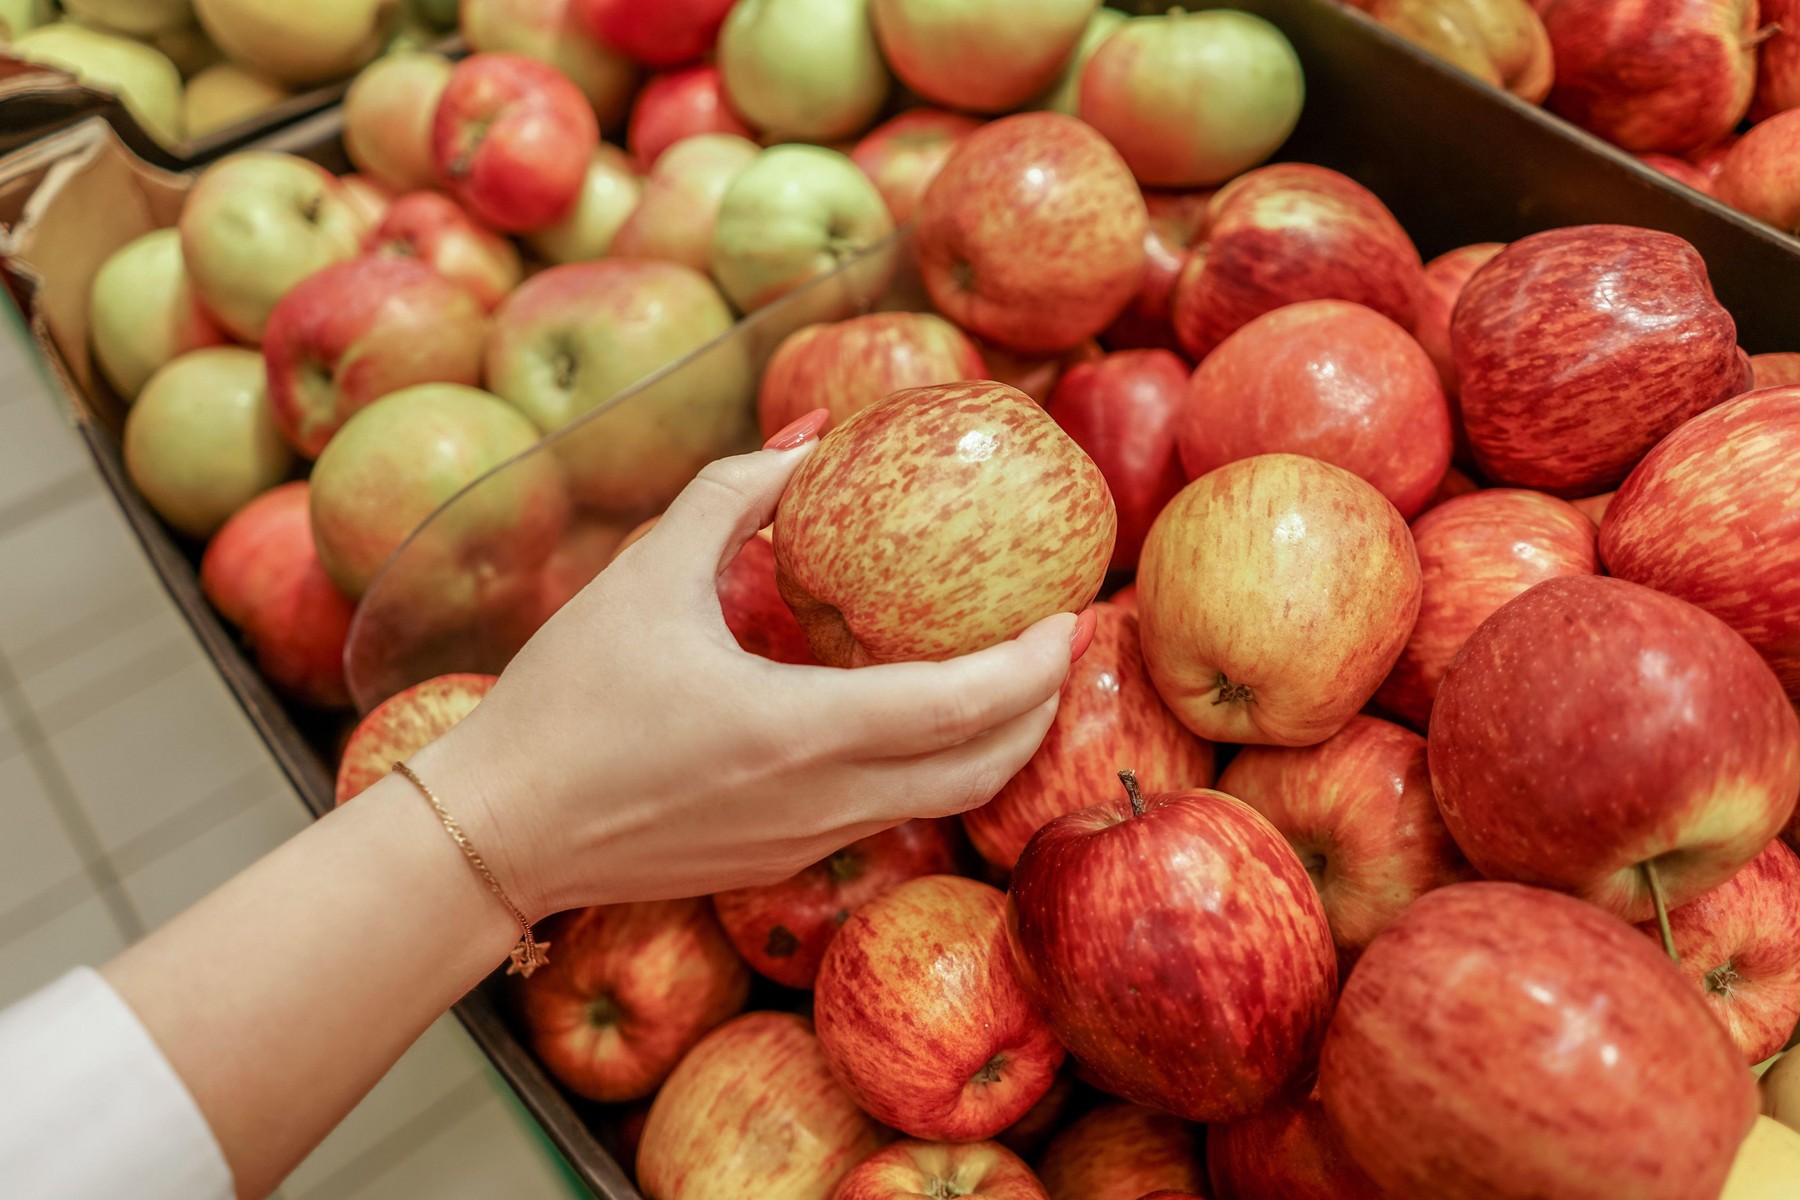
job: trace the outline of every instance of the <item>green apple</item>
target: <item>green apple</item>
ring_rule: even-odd
[[[891,83],[870,23],[866,0],[738,0],[721,28],[717,52],[724,90],[734,109],[770,140],[830,141],[852,137],[868,125],[881,110]]]
[[[221,62],[201,71],[188,81],[184,96],[185,120],[188,138],[196,138],[245,121],[278,105],[291,98],[292,93],[283,85],[255,74],[233,63]]]
[[[148,39],[154,47],[170,58],[184,79],[190,79],[205,68],[225,61],[223,53],[197,24],[189,25],[156,35]]]
[[[637,206],[644,186],[626,154],[613,145],[602,143],[595,152],[574,208],[559,221],[528,236],[532,246],[548,263],[559,264],[599,259],[608,255],[616,233]]]
[[[869,0],[869,8],[882,52],[900,80],[924,98],[939,105],[973,112],[997,113],[1019,108],[1052,87],[1076,51],[1101,0]]]
[[[190,26],[193,20],[192,0],[63,0],[63,7],[72,16],[86,23],[119,33],[141,38],[146,38]]]
[[[377,57],[398,21],[400,6],[387,0],[194,0],[195,11],[203,28],[231,60],[274,79],[295,86],[317,84],[348,75]]]
[[[614,236],[611,252],[618,256],[659,259],[679,263],[704,272],[708,267],[714,225],[725,193],[732,181],[758,156],[759,148],[750,140],[728,133],[704,133],[679,140],[662,153],[646,177],[640,201]]]
[[[572,15],[570,0],[462,0],[459,26],[469,47],[478,52],[504,52],[522,55],[553,65],[580,87],[594,108],[604,130],[622,122],[636,87],[637,69],[628,58],[597,41]]]
[[[183,139],[182,82],[176,67],[166,56],[149,45],[70,22],[62,22],[37,28],[14,39],[11,52],[22,58],[68,71],[86,85],[117,94],[125,106],[150,136],[163,145],[174,145]]]
[[[55,11],[48,0],[0,0],[0,42],[9,41],[29,31],[54,19]]]
[[[1059,112],[1072,116],[1078,115],[1081,77],[1088,62],[1101,45],[1127,20],[1126,14],[1116,9],[1102,7],[1093,13],[1072,57],[1053,86],[1033,107],[1040,109]]]
[[[168,227],[138,237],[112,253],[98,269],[90,286],[88,311],[89,333],[96,361],[107,381],[128,402],[135,398],[149,378],[165,364],[189,351],[229,340],[199,304],[183,263],[179,231]]]
[[[352,84],[343,103],[345,150],[355,167],[399,192],[433,189],[439,186],[431,146],[432,124],[437,105],[452,72],[452,63],[440,54],[420,52],[406,52],[387,55],[363,70]]]

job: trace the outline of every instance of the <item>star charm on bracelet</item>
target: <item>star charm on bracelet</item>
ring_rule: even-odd
[[[522,940],[510,951],[509,963],[506,973],[509,976],[516,974],[528,979],[538,967],[546,965],[548,961],[547,951],[552,943]]]

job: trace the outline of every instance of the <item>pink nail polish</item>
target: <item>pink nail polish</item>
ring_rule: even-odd
[[[1071,640],[1071,663],[1079,660],[1085,653],[1091,644],[1097,626],[1097,614],[1091,607],[1080,612]]]
[[[774,434],[765,444],[764,450],[783,451],[798,448],[816,436],[829,418],[830,409],[820,408],[802,416]]]

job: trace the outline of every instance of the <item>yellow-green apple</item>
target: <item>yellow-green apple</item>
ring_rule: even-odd
[[[267,321],[277,302],[296,284],[322,268],[357,255],[367,226],[345,197],[341,183],[320,165],[288,154],[254,151],[232,155],[205,169],[186,198],[179,225],[182,253],[188,275],[202,305],[228,333],[245,342],[260,342]]]
[[[517,409],[482,391],[456,384],[423,384],[386,395],[352,416],[322,452],[311,475],[313,532],[325,570],[346,594],[358,598],[400,544],[440,505],[478,477],[535,445],[539,433]],[[534,565],[545,557],[561,532],[568,504],[554,459],[542,455],[498,478],[499,488],[446,512],[447,524],[435,535],[431,549],[454,559],[448,566],[470,573],[505,574],[518,564]]]
[[[700,59],[712,49],[733,0],[572,0],[572,10],[578,20],[598,41],[649,67],[670,67]]]
[[[1182,349],[1172,324],[1175,288],[1196,244],[1204,236],[1211,193],[1208,189],[1179,192],[1145,191],[1148,220],[1145,244],[1145,265],[1138,292],[1100,338],[1111,349],[1159,348],[1177,351]]]
[[[854,263],[843,286],[864,301],[880,293],[891,269],[891,254],[864,252],[893,232],[894,224],[880,192],[845,154],[818,146],[786,144],[765,149],[732,180],[719,204],[709,255],[709,268],[727,297],[742,311],[751,312],[848,263]],[[828,307],[839,298],[834,294],[816,298]]]
[[[1709,195],[1713,193],[1713,180],[1705,171],[1684,159],[1660,153],[1650,152],[1635,156],[1644,164],[1684,184]]]
[[[1200,1129],[1167,1113],[1134,1104],[1111,1103],[1092,1110],[1056,1134],[1040,1159],[1039,1176],[1051,1200],[1135,1200],[1151,1189],[1175,1189],[1203,1192],[1207,1182]]]
[[[835,1075],[867,1113],[910,1136],[925,1140],[972,1141],[990,1138],[1026,1113],[1052,1085],[1065,1052],[1021,985],[1006,943],[1004,894],[985,884],[950,874],[911,879],[867,902],[850,915],[826,949],[815,983],[814,1014],[820,1043]]]
[[[1736,344],[1736,324],[1714,296],[1703,260],[1690,244],[1670,234],[1632,227],[1600,225],[1556,229],[1517,240],[1475,272],[1457,304],[1450,329],[1463,419],[1476,463],[1491,480],[1573,497],[1594,494],[1619,482],[1648,450],[1685,420],[1747,389],[1751,378],[1746,359]]]
[[[612,128],[624,117],[639,75],[632,61],[609,45],[587,34],[570,0],[462,0],[458,25],[469,48],[479,53],[501,52],[522,55],[547,64],[569,79],[586,98],[603,128]]]
[[[961,1197],[970,1200],[1047,1200],[1046,1193],[1029,1166],[1012,1151],[994,1141],[959,1143],[900,1141],[886,1147],[863,1161],[837,1185],[829,1200],[916,1200],[920,1197]]]
[[[1034,102],[1034,108],[1078,116],[1081,82],[1086,66],[1100,46],[1127,20],[1127,14],[1115,8],[1102,7],[1093,11],[1072,54],[1052,86]]]
[[[1390,1194],[1379,1190],[1355,1163],[1325,1116],[1316,1083],[1307,1093],[1282,1096],[1255,1114],[1208,1130],[1206,1155],[1213,1200],[1386,1200]]]
[[[422,383],[480,384],[482,373],[482,345],[486,332],[486,313],[471,292],[415,259],[373,255],[335,264],[303,280],[279,301],[268,321],[262,349],[268,376],[268,401],[283,436],[303,455],[315,459],[350,416],[380,397]]]
[[[986,365],[986,377],[1017,389],[1039,404],[1047,404],[1063,374],[1079,365],[1101,361],[1105,353],[1096,340],[1087,339],[1066,350],[1050,354],[1023,354],[974,339]]]
[[[1440,810],[1459,846],[1482,875],[1568,891],[1632,922],[1652,916],[1654,892],[1678,907],[1728,879],[1784,828],[1800,794],[1800,723],[1769,666],[1726,624],[1684,601],[1620,579],[1579,574],[1544,581],[1501,607],[1471,635],[1445,672],[1431,717],[1429,763]]]
[[[726,19],[718,37],[717,58],[723,90],[731,108],[771,141],[796,140],[829,141],[852,137],[873,121],[886,99],[891,82],[870,22],[867,0],[737,0]]]
[[[54,20],[56,15],[50,0],[0,0],[0,42],[8,42],[32,29]]]
[[[512,242],[480,225],[458,203],[436,192],[420,191],[397,197],[365,240],[364,249],[368,255],[417,260],[468,291],[487,312],[496,307],[520,282],[524,273],[518,251]]]
[[[472,711],[497,681],[497,676],[478,673],[452,673],[420,682],[379,703],[361,719],[345,743],[335,779],[335,803],[343,804],[386,776],[396,762],[405,760],[450,730]]]
[[[1791,1129],[1800,1131],[1800,1056],[1790,1052],[1782,1054],[1773,1065],[1763,1073],[1759,1081],[1762,1114],[1776,1120]]]
[[[7,50],[14,57],[65,70],[90,87],[115,93],[152,138],[166,146],[173,146],[185,137],[182,79],[174,64],[155,48],[130,38],[66,21],[37,27],[14,38]]]
[[[298,481],[277,486],[251,501],[230,518],[209,543],[201,561],[200,580],[205,596],[251,645],[259,671],[282,690],[311,706],[328,707],[348,705],[350,698],[345,678],[345,647],[354,610],[353,602],[338,590],[324,571],[315,547],[310,516],[310,484]]]
[[[854,843],[782,883],[731,890],[714,895],[713,904],[727,935],[740,954],[761,974],[789,988],[812,988],[825,950],[841,926],[863,904],[910,879],[955,871],[955,853],[941,826],[930,820],[912,820]]]
[[[1073,1065],[1066,1060],[1064,1067],[1051,1087],[1030,1110],[996,1136],[995,1140],[1022,1157],[1032,1160],[1050,1136],[1065,1125],[1065,1118],[1076,1092],[1077,1076]]]
[[[981,125],[977,118],[936,109],[920,108],[903,112],[870,131],[850,150],[850,157],[874,183],[885,200],[896,226],[910,221],[923,194],[959,140]]]
[[[496,310],[486,350],[485,373],[490,387],[528,416],[541,431],[550,434],[729,332],[733,319],[723,299],[707,277],[678,264],[643,260],[608,259],[551,268],[526,281]],[[663,507],[706,463],[741,446],[754,424],[749,374],[741,344],[722,341],[621,404],[587,420],[556,444],[571,485],[587,503],[615,514],[645,514]]]
[[[1178,421],[1177,438],[1182,464],[1189,477],[1199,477],[1227,463],[1266,453],[1302,454],[1342,467],[1373,485],[1408,519],[1420,512],[1450,463],[1453,433],[1442,387],[1428,354],[1406,330],[1372,309],[1343,300],[1310,300],[1265,313],[1238,328],[1208,354],[1193,375]]]
[[[540,926],[540,941],[554,949],[548,964],[517,985],[519,1013],[533,1052],[557,1080],[581,1097],[604,1103],[619,1103],[651,1095],[699,1039],[744,1008],[751,974],[725,936],[704,897],[591,907],[558,914]]]
[[[1556,76],[1550,41],[1542,20],[1527,0],[1372,0],[1365,10],[1387,28],[1482,81],[1512,93],[1531,104],[1541,103],[1549,92]]]
[[[1192,790],[1143,795],[1129,772],[1120,772],[1126,793],[1059,818],[1034,834],[1013,869],[1006,926],[1019,978],[1061,1042],[1093,1081],[1112,1094],[1201,1122],[1234,1120],[1259,1109],[1313,1067],[1337,991],[1337,967],[1325,911],[1304,866],[1281,834],[1251,807],[1218,791]]]
[[[365,229],[372,230],[384,220],[396,194],[384,184],[370,176],[353,173],[339,176],[342,193],[346,201],[357,213]]]
[[[1623,5],[1607,0],[1556,0],[1540,11],[1552,48],[1556,80],[1546,102],[1551,110],[1627,150],[1679,153],[1697,148],[1735,129],[1749,107],[1755,82],[1758,9],[1757,0],[1635,0]]]
[[[1800,6],[1792,0],[1758,0],[1757,60],[1754,95],[1749,115],[1752,122],[1759,123],[1779,113],[1800,105]]]
[[[1426,739],[1390,722],[1359,714],[1337,733],[1316,746],[1300,748],[1252,746],[1242,749],[1219,779],[1218,789],[1254,807],[1289,841],[1321,896],[1343,977],[1369,942],[1417,897],[1432,889],[1475,877],[1438,815],[1427,768]]]
[[[684,1057],[657,1094],[644,1127],[637,1155],[637,1181],[650,1200],[739,1200],[751,1196],[785,1196],[825,1199],[839,1180],[888,1139],[836,1081],[807,1020],[789,1013],[755,1012],[731,1020],[711,1032]]]
[[[180,234],[175,228],[164,228],[139,236],[110,254],[96,273],[89,290],[88,323],[94,357],[107,381],[129,403],[156,370],[182,354],[228,340],[196,297],[182,257]]]
[[[1470,277],[1484,264],[1504,249],[1504,243],[1486,242],[1461,246],[1430,260],[1424,267],[1424,285],[1420,293],[1413,330],[1414,335],[1430,356],[1438,372],[1447,397],[1454,399],[1457,393],[1457,378],[1450,340],[1450,322],[1455,305]]]
[[[1079,114],[1117,147],[1139,182],[1147,186],[1186,188],[1217,185],[1270,158],[1297,124],[1305,91],[1299,58],[1281,30],[1258,16],[1229,9],[1187,13],[1175,8],[1165,15],[1138,17],[1127,22],[1098,48],[1081,76]]]
[[[470,56],[455,66],[433,117],[432,151],[439,182],[482,223],[503,232],[530,232],[549,226],[570,213],[580,196],[599,137],[592,108],[563,74],[542,62],[515,54],[491,53]]]
[[[1800,901],[1800,859],[1783,841],[1775,840],[1728,880],[1668,914],[1678,969],[1704,997],[1749,1066],[1753,1066],[1783,1050],[1800,1020]],[[1655,921],[1639,924],[1651,939],[1661,936]]]
[[[723,198],[731,183],[760,153],[756,144],[733,133],[703,133],[681,139],[658,158],[645,179],[640,199],[614,234],[610,252],[617,257],[658,259],[682,264],[699,272],[708,269],[714,228]]]
[[[734,112],[724,95],[719,68],[709,63],[653,76],[640,91],[632,109],[626,144],[640,169],[651,169],[666,149],[679,141],[705,133],[724,133],[751,139],[756,132]]]
[[[130,479],[158,514],[181,533],[198,540],[208,537],[249,500],[286,478],[295,463],[267,403],[262,359],[254,351],[236,347],[217,346],[193,350],[172,360],[153,374],[126,415],[122,451]]]
[[[196,22],[152,36],[149,40],[152,45],[168,57],[185,79],[192,77],[208,67],[226,61],[224,54]]]
[[[1153,791],[1178,791],[1212,784],[1214,747],[1190,734],[1162,703],[1144,669],[1135,615],[1102,601],[1091,606],[1096,621],[1091,643],[1063,681],[1056,719],[1034,756],[985,806],[963,813],[962,820],[972,842],[985,859],[1001,870],[1011,870],[1031,836],[1053,819],[1086,807],[1115,788],[1118,770],[1129,765]]]
[[[1190,257],[1175,288],[1173,322],[1182,347],[1197,361],[1248,320],[1282,306],[1310,299],[1342,299],[1365,305],[1407,329],[1413,328],[1423,284],[1422,261],[1406,233],[1375,195],[1340,173],[1309,164],[1282,163],[1248,172],[1217,191],[1209,204],[1205,240]]]
[[[1047,615],[1081,610],[1096,596],[1110,558],[1117,524],[1112,503],[1099,469],[1029,397],[991,380],[898,391],[832,430],[791,480],[775,517],[774,540],[780,587],[822,663],[837,666],[950,658],[1004,642]],[[908,615],[929,610],[936,615],[927,622]]]
[[[1607,914],[1570,897],[1509,883],[1475,882],[1444,887],[1422,897],[1372,943],[1344,987],[1322,1054],[1319,1088],[1327,1116],[1356,1162],[1387,1195],[1453,1198],[1539,1196],[1683,1200],[1716,1195],[1757,1110],[1755,1083],[1723,1030],[1653,942]]]
[[[1800,229],[1800,115],[1789,109],[1753,126],[1723,157],[1712,191],[1720,201],[1791,234]]]
[[[1314,745],[1341,729],[1375,692],[1405,643],[1420,607],[1420,565],[1404,519],[1374,487],[1341,468],[1299,455],[1273,454],[1238,460],[1191,482],[1159,516],[1146,541],[1137,576],[1146,666],[1165,702],[1195,733],[1215,741],[1284,745]]]
[[[1449,499],[1418,518],[1411,528],[1421,568],[1422,594],[1418,616],[1398,660],[1374,697],[1378,705],[1418,729],[1425,730],[1446,668],[1470,635],[1502,605],[1543,580],[1571,575],[1594,575],[1598,570],[1595,523],[1568,503],[1541,493],[1517,489],[1487,489]]]
[[[552,264],[595,260],[609,255],[615,235],[638,204],[644,186],[624,152],[613,145],[601,143],[589,165],[574,207],[558,221],[529,235],[529,242],[541,258]]]
[[[293,94],[288,88],[226,61],[207,67],[187,81],[183,96],[183,125],[186,138],[195,139],[247,120],[287,101]]]
[[[412,52],[386,55],[359,74],[343,100],[344,142],[346,153],[358,169],[400,192],[433,188],[438,182],[432,148],[432,128],[435,111],[452,73],[452,64],[439,53]]]
[[[1089,125],[1060,113],[1038,112],[1009,116],[969,133],[955,147],[918,203],[914,249],[923,281],[940,311],[977,336],[1027,354],[1063,351],[1107,328],[1137,291],[1144,269],[1148,211],[1120,155]]]
[[[1021,107],[1051,87],[1075,53],[1099,0],[974,0],[949,4],[928,0],[869,0],[869,8],[881,50],[901,81],[919,95],[936,104],[974,112],[997,113]]]
[[[1750,356],[1752,375],[1752,390],[1800,383],[1800,353],[1788,352],[1775,352]]]
[[[961,330],[933,313],[885,312],[803,327],[784,339],[770,359],[762,377],[758,401],[760,425],[765,438],[817,408],[829,409],[830,417],[821,433],[898,390],[983,378],[986,373],[981,354]]]
[[[205,32],[231,60],[290,86],[316,84],[348,75],[374,59],[382,50],[398,24],[401,6],[386,0],[319,0],[315,3],[296,4],[289,0],[193,0],[194,10]]]
[[[1720,1200],[1784,1200],[1791,1193],[1794,1180],[1800,1177],[1800,1135],[1781,1123],[1764,1116],[1759,1116],[1737,1151]]]

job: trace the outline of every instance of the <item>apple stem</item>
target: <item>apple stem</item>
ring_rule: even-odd
[[[1640,865],[1652,896],[1661,939],[1665,950],[1672,961],[1679,965],[1680,957],[1675,944],[1669,918],[1666,896],[1654,860],[1646,860]]]
[[[1127,793],[1134,817],[1142,817],[1145,812],[1145,805],[1140,786],[1132,769],[1125,769],[1117,773]]]

